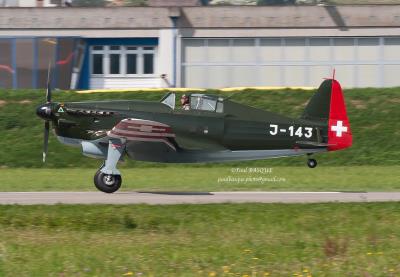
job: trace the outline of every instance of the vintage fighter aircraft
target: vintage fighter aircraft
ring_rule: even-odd
[[[65,144],[80,147],[84,155],[105,160],[95,175],[94,180],[95,186],[101,191],[111,194],[120,188],[122,181],[121,175],[116,166],[119,161],[126,155],[130,158],[142,161],[177,163],[213,162],[263,159],[289,156],[308,155],[308,166],[313,169],[317,164],[316,160],[311,158],[311,154],[343,149],[352,146],[352,135],[346,111],[343,93],[339,82],[332,78],[324,81],[309,102],[300,118],[296,119],[240,104],[219,96],[200,94],[191,94],[188,109],[175,106],[175,93],[169,93],[159,102],[152,102],[135,100],[57,103],[51,101],[51,90],[49,84],[47,89],[46,104],[39,106],[36,112],[45,122],[43,162],[46,158],[51,121],[59,141]]]

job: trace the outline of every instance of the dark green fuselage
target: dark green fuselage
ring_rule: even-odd
[[[169,125],[176,136],[175,140],[180,148],[188,150],[254,150],[291,149],[299,147],[299,141],[322,142],[326,141],[327,129],[326,123],[301,119],[294,119],[266,111],[260,110],[227,100],[223,101],[224,105],[223,112],[196,110],[184,110],[178,107],[173,109],[163,103],[133,100],[109,101],[89,102],[53,103],[54,116],[53,121],[56,134],[63,137],[89,141],[97,140],[106,136],[108,131],[118,124],[122,119],[135,118],[154,121]],[[301,127],[313,128],[312,135],[309,137],[290,135],[289,129],[292,125],[294,131]],[[287,132],[279,132],[275,135],[271,135],[271,129],[270,124],[275,124]],[[316,148],[302,144],[300,148]]]

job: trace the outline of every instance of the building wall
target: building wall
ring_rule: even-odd
[[[281,38],[236,38],[232,39],[200,38],[183,38],[181,73],[182,86],[215,88],[245,86],[318,86],[322,79],[331,75],[335,67],[336,75],[344,87],[383,87],[400,86],[400,80],[397,76],[400,71],[400,37],[288,37]]]
[[[398,12],[400,5],[339,6],[244,7],[137,7],[95,8],[18,8],[0,8],[0,87],[17,88],[31,85],[35,88],[43,87],[49,60],[56,62],[55,77],[57,86],[64,89],[69,82],[71,88],[109,88],[182,86],[195,87],[274,86],[317,86],[322,78],[331,75],[333,68],[337,68],[337,76],[346,87],[373,86],[377,87],[400,86],[398,75],[400,68],[400,24]],[[101,44],[107,47],[118,44],[124,47],[148,40],[155,41],[155,71],[151,74],[124,74],[126,60],[120,60],[121,74],[92,74],[92,46]],[[61,43],[65,37],[77,37],[72,58],[68,60],[66,42]],[[65,60],[69,61],[68,70],[72,71],[67,80],[57,69]],[[107,52],[104,61],[109,64],[111,52]],[[129,52],[120,52],[123,56]],[[62,85],[57,80],[63,80]]]
[[[62,0],[57,1],[45,0],[0,0],[0,7],[47,7],[51,7],[60,6],[62,2]]]
[[[176,67],[176,59],[174,56],[174,47],[175,33],[174,29],[161,29],[159,32],[158,60],[157,72],[159,76],[163,75],[160,85],[162,87],[174,87],[176,82],[175,73],[174,67]]]
[[[16,1],[18,6],[21,7],[36,7],[37,3],[37,0],[19,0],[17,1]]]

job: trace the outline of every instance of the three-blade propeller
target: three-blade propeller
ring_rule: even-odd
[[[47,84],[46,97],[46,103],[51,103],[51,98],[52,94],[50,80],[51,75],[50,77],[51,71],[50,64],[49,64],[47,80]]]
[[[41,105],[37,108],[36,113],[39,117],[45,121],[44,127],[44,131],[43,152],[43,162],[47,161],[46,160],[47,153],[48,149],[48,144],[50,129],[50,122],[53,118],[52,107],[52,103],[51,80],[50,82],[51,78],[50,63],[49,65],[47,83],[46,99],[46,103],[42,105]]]
[[[45,122],[44,129],[44,134],[43,153],[43,163],[45,163],[48,150],[48,144],[50,129],[50,122],[46,120]],[[50,68],[50,64],[49,64],[47,80],[46,100],[46,104],[51,104],[52,92],[51,93],[50,78],[51,71]]]
[[[44,137],[43,152],[43,163],[45,163],[48,150],[48,143],[50,128],[50,123],[49,121],[45,121],[44,133]]]
[[[48,150],[48,144],[50,129],[50,121],[46,120],[45,123],[44,128],[44,132],[43,151],[43,163],[45,163]],[[51,89],[50,80],[51,68],[49,63],[47,81],[46,100],[46,104],[51,104],[52,93]],[[50,110],[50,114],[51,112],[51,108],[49,108]]]

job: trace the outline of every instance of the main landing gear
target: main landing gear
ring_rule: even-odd
[[[124,143],[122,143],[118,140],[110,140],[107,153],[107,157],[102,166],[96,173],[94,177],[94,183],[97,189],[103,192],[108,193],[112,193],[117,191],[121,187],[122,181],[121,173],[117,170],[116,166],[122,155],[124,151],[125,147]]]
[[[94,183],[97,189],[103,192],[108,193],[112,193],[118,190],[122,184],[122,180],[121,175],[119,175],[105,174],[99,170],[95,173],[94,179]]]
[[[308,159],[307,164],[309,168],[315,168],[317,165],[317,161],[314,159]]]
[[[317,161],[315,159],[311,158],[311,155],[313,154],[309,153],[308,152],[307,157],[308,157],[307,164],[309,168],[315,168],[317,165]]]
[[[308,154],[308,158],[309,156],[307,163],[308,167],[311,168],[315,168],[317,165],[317,161],[315,159],[311,158],[310,159],[311,154]]]

